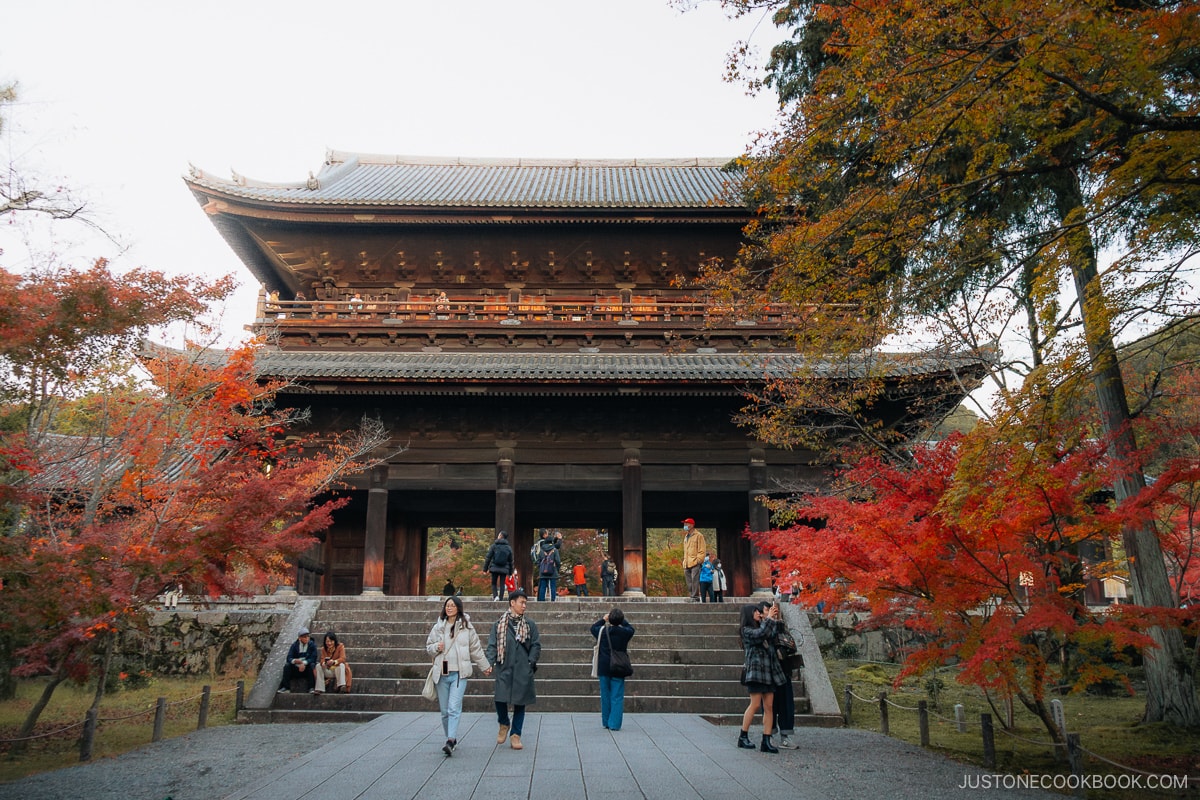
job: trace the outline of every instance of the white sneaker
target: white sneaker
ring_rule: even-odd
[[[788,735],[781,735],[779,745],[780,748],[787,749],[793,749],[791,750],[799,749],[799,745]]]

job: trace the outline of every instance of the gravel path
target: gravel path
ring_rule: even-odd
[[[162,741],[119,756],[39,774],[0,786],[0,799],[26,800],[211,800],[225,796],[233,789],[282,766],[288,761],[318,748],[332,739],[356,728],[356,723],[307,723],[303,724],[241,725],[215,727]]]

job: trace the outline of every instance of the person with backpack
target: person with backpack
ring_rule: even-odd
[[[535,562],[535,570],[538,580],[538,602],[546,601],[547,589],[551,603],[556,600],[557,592],[557,581],[561,560],[555,541],[550,538],[549,532],[545,531],[539,545],[538,556]],[[557,538],[561,541],[561,533]]]
[[[615,587],[617,576],[617,571],[613,562],[610,558],[606,557],[602,563],[600,568],[603,594],[606,598],[615,596]]]
[[[505,596],[505,578],[514,571],[515,566],[513,552],[507,540],[507,535],[506,531],[500,531],[487,552],[483,569],[486,574],[490,573],[492,588],[492,600],[503,600]]]

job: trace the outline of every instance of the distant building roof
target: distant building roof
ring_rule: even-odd
[[[628,160],[431,158],[329,152],[320,173],[296,183],[268,183],[233,174],[232,179],[222,179],[193,167],[188,178],[190,184],[248,200],[293,204],[434,208],[659,209],[741,208],[742,204],[737,190],[738,174],[727,167],[731,159],[638,159]]]

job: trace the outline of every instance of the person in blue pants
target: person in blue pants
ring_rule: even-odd
[[[612,731],[619,731],[622,725],[625,682],[625,678],[610,675],[609,666],[612,651],[627,651],[628,644],[635,632],[633,627],[627,622],[621,609],[615,607],[591,626],[591,634],[600,643],[597,659],[597,675],[600,689],[602,726]]]

